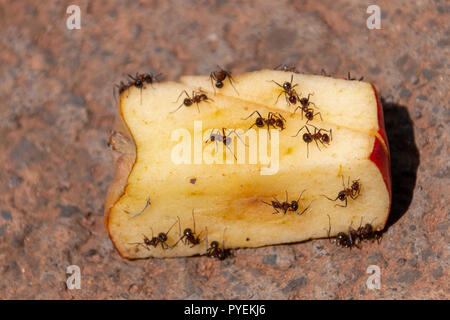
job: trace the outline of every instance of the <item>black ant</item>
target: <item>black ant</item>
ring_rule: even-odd
[[[293,74],[291,77],[291,81],[289,82],[285,81],[282,85],[278,83],[273,80],[270,80],[273,82],[283,89],[280,93],[276,100],[275,104],[277,103],[280,96],[284,93],[285,94],[286,102],[287,100],[288,104],[292,104],[295,105],[300,99],[294,88],[299,85],[298,84],[292,85],[293,79]]]
[[[317,141],[319,141],[325,148],[332,140],[332,129],[328,130],[324,129],[319,129],[316,127],[310,124],[305,124],[304,126],[299,129],[297,133],[294,137],[295,137],[304,129],[302,128],[306,128],[307,132],[303,134],[303,139],[306,144],[307,142],[307,157],[309,157],[309,144],[314,140],[316,144],[320,152],[320,150],[321,150],[319,146]],[[311,133],[307,127],[308,125],[314,127],[314,133]],[[326,133],[322,133],[323,130]]]
[[[183,90],[180,94],[175,103],[178,102],[179,99],[183,93],[188,97],[184,99],[182,104],[175,110],[170,113],[173,113],[179,110],[183,105],[187,107],[189,107],[194,103],[196,103],[198,110],[199,113],[200,111],[199,106],[198,106],[200,102],[204,101],[206,102],[213,101],[212,99],[208,98],[206,94],[202,91],[201,90],[192,92],[192,97],[185,91],[187,90]]]
[[[336,201],[338,200],[344,202],[345,200],[345,205],[336,204],[335,206],[346,207],[347,207],[348,201],[348,197],[349,197],[354,200],[357,199],[360,193],[361,188],[361,184],[358,178],[358,180],[354,180],[352,181],[352,185],[350,187],[350,177],[348,177],[348,183],[346,188],[343,175],[342,177],[342,182],[344,189],[340,191],[335,199],[332,199],[323,194],[323,196],[332,201]]]
[[[125,83],[122,81],[119,82],[121,83],[117,85],[117,84],[115,85],[113,90],[114,92],[114,97],[115,95],[115,89],[118,88],[119,97],[125,90],[126,90],[131,86],[131,82]]]
[[[143,88],[145,84],[150,84],[151,86],[154,82],[158,81],[158,77],[162,76],[161,75],[161,74],[154,75],[151,73],[144,73],[142,74],[136,73],[136,75],[132,76],[128,74],[128,76],[132,81],[129,82],[129,86],[133,85],[138,88]]]
[[[144,212],[151,203],[150,201],[150,197],[149,196],[146,202],[146,204],[142,210],[136,213],[133,213],[126,210],[122,210],[127,214],[133,216],[128,219],[130,219],[140,215]]]
[[[276,129],[284,130],[285,128],[285,123],[286,121],[284,117],[279,113],[269,112],[267,118],[262,117],[260,113],[257,110],[252,113],[246,118],[241,120],[246,120],[252,116],[256,113],[258,116],[255,120],[255,121],[252,125],[247,131],[251,129],[252,127],[256,125],[257,127],[261,128],[267,125],[267,129],[270,135],[270,127],[272,127]]]
[[[231,72],[227,71],[223,69],[219,66],[217,66],[219,70],[211,71],[210,76],[211,84],[215,93],[215,88],[219,88],[219,89],[223,87],[224,83],[223,83],[226,78],[228,78],[231,85],[237,94],[239,95],[239,94],[235,87],[233,83],[234,81],[231,75]],[[215,81],[215,83],[212,82]]]
[[[347,80],[356,81],[354,80],[361,81],[365,78],[362,76],[358,79],[354,78],[353,79],[350,75],[350,71],[349,71],[347,76]]]
[[[184,229],[183,234],[180,238],[174,245],[175,246],[176,246],[178,242],[183,240],[183,243],[187,245],[187,244],[191,244],[191,248],[195,246],[196,245],[200,244],[201,241],[200,236],[203,231],[198,235],[196,235],[195,221],[194,214],[194,209],[192,210],[193,226],[194,230],[192,232],[192,228],[188,228]],[[180,221],[179,223],[179,227],[181,228],[180,225]],[[179,218],[178,216],[178,220],[179,222]],[[180,229],[180,233],[181,233],[181,229]]]
[[[370,223],[366,223],[365,227],[361,226],[356,230],[350,227],[349,229],[349,233],[347,234],[343,232],[339,232],[336,237],[335,242],[337,246],[348,248],[356,247],[361,250],[361,243],[365,240],[377,240],[378,243],[380,243],[382,232],[378,231],[375,231]],[[328,237],[330,238],[331,225],[330,221],[330,217],[328,214],[329,224]],[[361,221],[362,223],[362,216]]]
[[[263,201],[262,202],[270,206],[272,206],[275,210],[276,211],[272,214],[277,214],[281,212],[278,210],[282,210],[285,215],[288,211],[292,211],[295,212],[299,215],[302,215],[310,206],[312,202],[301,212],[300,213],[298,212],[299,206],[299,202],[303,194],[306,190],[303,190],[296,202],[295,200],[291,202],[288,201],[288,193],[286,190],[286,201],[284,202],[280,202],[277,198],[273,197],[275,201],[272,200],[271,203],[270,203]]]
[[[229,146],[233,140],[230,136],[233,132],[241,141],[245,145],[244,141],[241,138],[236,132],[235,130],[231,130],[224,128],[222,128],[222,134],[219,129],[215,129],[218,131],[215,134],[214,129],[211,132],[210,137],[204,142],[206,143],[211,142],[215,142],[216,144],[216,151],[217,149],[217,144],[218,142],[222,142],[226,147],[233,155],[236,160],[238,159],[236,157],[230,148]],[[228,135],[226,134],[226,130],[230,130],[229,131]]]
[[[294,111],[294,113],[299,109],[301,109],[302,113],[302,120],[303,118],[303,113],[308,120],[307,123],[313,120],[314,116],[319,115],[322,121],[323,121],[322,117],[320,112],[314,113],[314,109],[309,107],[311,105],[317,106],[312,102],[310,100],[310,96],[314,94],[309,93],[311,94],[308,94],[308,97],[304,97],[299,100],[300,104]]]
[[[151,228],[152,233],[152,237],[151,239],[144,235],[143,234],[144,237],[143,242],[133,243],[129,243],[132,244],[141,245],[145,247],[148,250],[150,250],[149,247],[152,246],[155,248],[160,244],[162,249],[172,249],[172,247],[171,246],[167,244],[168,236],[167,236],[170,231],[173,227],[178,221],[176,221],[169,229],[167,232],[163,233],[163,232],[159,233],[157,237],[156,238],[153,234],[153,229]]]
[[[379,243],[380,243],[382,235],[382,231],[375,231],[371,223],[366,223],[365,226],[361,226],[357,229],[356,233],[359,238],[361,241],[368,240],[375,240]]]
[[[154,82],[158,81],[158,77],[162,75],[160,74],[154,75],[151,73],[144,73],[142,74],[136,73],[136,75],[132,77],[129,73],[128,76],[131,81],[128,82],[127,88],[128,88],[134,85],[135,87],[140,89],[141,97],[141,105],[142,103],[142,90],[145,86],[145,84],[150,84],[151,86]],[[123,88],[119,87],[119,94],[121,93],[120,90]]]
[[[339,232],[336,236],[334,243],[339,247],[351,248],[357,246],[355,247],[360,248],[360,244],[355,242],[359,239],[354,230],[350,229],[348,236],[347,234],[343,232]],[[331,220],[329,215],[327,215],[329,220],[328,238],[332,238],[330,237],[331,229],[331,224],[330,220]]]
[[[206,250],[206,256],[211,257],[215,258],[219,260],[224,260],[232,255],[230,249],[225,249],[225,230],[227,229],[224,229],[223,235],[222,248],[220,248],[219,243],[218,241],[212,241],[209,246]],[[208,232],[206,231],[207,232],[206,237],[206,245],[208,245]]]
[[[274,68],[274,70],[278,70],[286,72],[290,72],[297,73],[299,72],[297,71],[295,65],[291,65],[281,64]]]

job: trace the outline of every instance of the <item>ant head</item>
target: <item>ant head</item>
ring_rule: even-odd
[[[224,250],[220,250],[217,255],[217,258],[220,260],[224,260],[226,257],[226,252]]]
[[[281,128],[285,127],[284,126],[284,123],[282,119],[277,119],[276,122],[276,126],[277,126]]]
[[[164,242],[168,240],[166,239],[168,239],[166,234],[164,233],[159,233],[158,238],[161,242]]]
[[[185,236],[191,236],[193,233],[191,229],[190,228],[186,228],[183,233]]]
[[[292,201],[291,203],[291,207],[293,211],[297,211],[299,207],[299,205],[297,201]]]
[[[212,249],[213,248],[215,249],[219,247],[219,243],[216,241],[212,241],[210,245]]]
[[[341,241],[346,239],[347,237],[347,235],[345,233],[341,232],[339,232],[336,237],[337,240]]]
[[[262,117],[258,117],[255,122],[256,126],[259,127],[263,127],[264,125],[264,119]]]
[[[291,83],[289,82],[284,82],[283,85],[283,89],[287,91],[291,89]]]
[[[192,104],[192,100],[189,98],[185,98],[183,102],[184,105],[187,106],[191,106]]]
[[[216,80],[215,86],[218,88],[222,88],[223,86],[223,82],[219,80],[217,82]]]
[[[145,237],[144,238],[144,244],[148,246],[151,245],[151,240],[149,238]]]
[[[373,232],[373,228],[371,224],[367,223],[364,228],[364,232],[367,233],[371,233]]]
[[[330,138],[328,134],[324,133],[324,135],[323,133],[321,139],[324,143],[328,143],[330,142]]]
[[[340,191],[338,195],[338,199],[341,201],[344,201],[347,197],[346,192],[344,191]]]
[[[311,143],[313,139],[312,138],[311,134],[309,133],[305,133],[304,132],[303,137],[304,142],[309,143]]]

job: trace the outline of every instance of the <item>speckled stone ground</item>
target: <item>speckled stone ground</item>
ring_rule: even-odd
[[[249,1],[242,5],[229,1],[128,1],[0,1],[0,298],[39,299],[199,299],[203,298],[222,299],[360,299],[449,298],[449,118],[449,79],[450,9],[448,1],[357,1]],[[319,73],[322,68],[334,76],[345,77],[348,71],[375,84],[384,98],[387,129],[392,151],[393,205],[390,221],[381,244],[366,244],[362,250],[340,250],[325,240],[236,251],[234,259],[220,262],[203,257],[160,260],[128,261],[120,258],[109,241],[103,223],[103,202],[113,175],[112,155],[106,144],[117,106],[111,89],[125,74],[153,70],[162,72],[166,79],[174,80],[181,74],[206,74],[218,63],[236,73],[275,66],[281,63],[294,63],[302,72]],[[73,264],[81,266],[82,290],[68,290],[65,285],[66,267]],[[367,5],[377,3],[382,9],[382,30],[366,29]],[[66,29],[66,6],[76,3],[81,7],[81,30]],[[370,291],[366,286],[366,267],[373,264],[381,268],[381,290]]]

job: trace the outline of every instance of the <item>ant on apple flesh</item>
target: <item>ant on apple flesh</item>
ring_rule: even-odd
[[[230,135],[234,133],[240,140],[244,145],[246,145],[242,139],[236,132],[235,130],[231,130],[224,128],[222,128],[222,134],[219,129],[214,129],[211,132],[210,137],[204,142],[206,143],[211,142],[215,142],[216,144],[216,150],[217,152],[218,142],[219,142],[223,143],[226,147],[233,155],[236,160],[237,160],[237,158],[232,151],[229,146],[232,142],[233,141]],[[230,131],[229,132],[228,135],[226,134],[226,130]],[[213,131],[217,130],[217,132]]]
[[[170,113],[173,113],[177,111],[183,106],[190,107],[194,102],[197,106],[198,111],[200,114],[199,103],[203,101],[210,103],[208,102],[210,101],[214,101],[208,97],[207,96],[204,92],[200,90],[196,92],[197,91],[192,91],[192,97],[188,94],[186,90],[183,90],[180,94],[175,102],[176,103],[184,93],[186,96],[181,105],[175,110]]]
[[[239,94],[235,87],[233,83],[234,81],[230,72],[224,69],[217,65],[218,70],[212,71],[210,74],[210,81],[215,93],[216,88],[221,89],[219,88],[223,88],[224,84],[224,81],[228,78],[231,85],[236,93],[239,95]]]
[[[324,129],[319,129],[316,127],[310,124],[306,124],[298,130],[297,134],[292,137],[296,137],[303,129],[307,129],[307,132],[303,134],[302,138],[307,145],[307,159],[309,156],[309,144],[313,141],[315,142],[320,152],[321,150],[319,146],[318,141],[325,147],[332,141],[332,129],[328,130]],[[311,133],[309,129],[308,130],[308,126],[310,126],[314,128],[314,133]]]
[[[297,201],[294,200],[291,202],[288,201],[288,193],[286,190],[286,201],[282,202],[280,202],[276,197],[272,197],[275,199],[270,203],[263,201],[262,200],[263,203],[273,207],[276,211],[272,214],[276,214],[280,213],[279,209],[280,210],[285,214],[289,211],[291,211],[295,212],[299,215],[302,215],[310,206],[312,202],[301,212],[298,212],[299,206],[300,208],[299,202],[303,194],[306,190],[303,190],[300,195]]]
[[[201,235],[203,231],[198,235],[196,235],[196,230],[194,214],[194,209],[192,210],[193,228],[193,232],[191,228],[188,228],[184,229],[183,234],[179,239],[174,245],[175,246],[177,245],[179,241],[183,241],[184,245],[191,244],[191,248],[195,246],[196,245],[200,244],[201,241],[200,236]],[[181,235],[181,225],[179,217],[178,216],[179,226],[180,229],[179,232]]]
[[[350,187],[350,177],[348,177],[348,183],[346,187],[345,185],[344,178],[345,177],[341,176],[342,178],[343,190],[340,191],[335,199],[331,199],[325,195],[321,195],[332,201],[336,201],[338,200],[342,202],[345,202],[345,205],[337,204],[334,206],[347,207],[348,203],[348,198],[350,197],[351,199],[356,200],[360,194],[361,188],[361,184],[358,178],[358,180],[354,180],[352,181],[352,185]]]

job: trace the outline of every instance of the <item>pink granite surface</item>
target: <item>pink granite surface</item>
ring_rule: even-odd
[[[236,1],[18,1],[0,0],[0,299],[35,299],[307,299],[449,299],[449,118],[449,79],[450,7],[448,1],[375,1],[382,9],[382,30],[368,30],[366,24],[368,3],[361,1],[249,1],[240,4]],[[393,201],[391,217],[381,244],[365,244],[361,250],[340,249],[325,240],[236,251],[234,258],[221,262],[204,257],[137,261],[122,260],[113,248],[103,225],[103,205],[107,189],[113,177],[113,157],[106,145],[117,106],[111,90],[127,73],[154,71],[162,72],[167,80],[174,80],[182,74],[205,74],[219,64],[236,73],[275,66],[281,63],[293,63],[302,72],[319,74],[322,68],[335,77],[345,77],[348,71],[375,84],[384,100],[386,125],[392,153]],[[82,290],[67,290],[66,285],[66,267],[73,264],[81,266]],[[66,25],[66,7],[77,3],[81,9],[81,30],[67,30]],[[372,291],[366,287],[368,265],[378,265],[381,269],[381,289]]]

